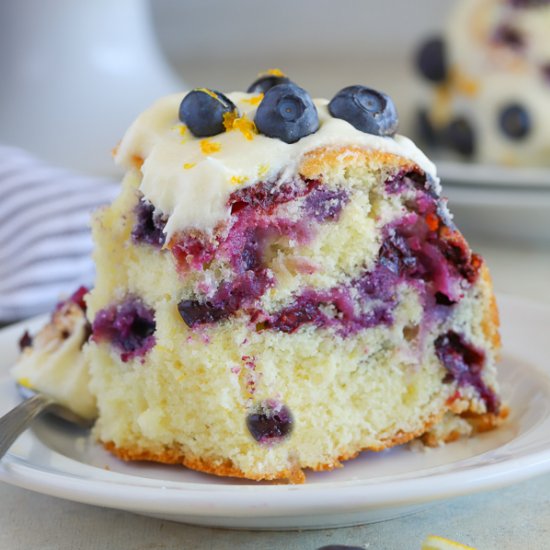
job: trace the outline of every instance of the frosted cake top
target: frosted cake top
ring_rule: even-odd
[[[280,73],[273,72],[257,80],[249,89],[250,93],[235,92],[226,95],[203,88],[162,98],[140,115],[127,131],[115,154],[116,162],[128,169],[141,163],[142,180],[140,186],[143,196],[167,217],[166,232],[167,242],[176,232],[192,228],[209,232],[230,216],[230,209],[227,203],[230,194],[240,187],[250,186],[261,181],[287,181],[293,178],[304,155],[317,148],[351,146],[395,154],[410,160],[435,179],[435,167],[410,139],[396,134],[397,116],[393,102],[384,94],[362,86],[351,86],[342,90],[330,101],[323,99],[311,99],[308,94]]]

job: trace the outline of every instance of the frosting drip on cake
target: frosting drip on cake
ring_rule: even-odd
[[[146,199],[168,218],[164,229],[168,241],[176,232],[191,228],[211,231],[230,216],[229,196],[236,190],[263,181],[288,181],[295,175],[301,160],[307,152],[322,147],[339,147],[351,145],[394,154],[411,160],[435,180],[436,174],[435,167],[410,139],[400,135],[393,137],[381,137],[359,131],[346,121],[332,117],[327,109],[328,101],[323,99],[315,100],[320,126],[318,131],[291,144],[256,133],[252,122],[261,96],[236,92],[227,95],[239,109],[240,117],[230,124],[230,130],[206,139],[195,138],[178,119],[178,108],[183,96],[178,94],[163,98],[142,114],[129,129],[117,150],[116,161],[127,169],[141,163],[142,180],[140,189]]]

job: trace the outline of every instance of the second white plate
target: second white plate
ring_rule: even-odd
[[[550,168],[538,167],[512,167],[445,160],[436,160],[438,173],[442,180],[456,185],[473,186],[483,186],[491,188],[500,188],[533,189],[550,191]]]
[[[504,486],[550,470],[550,361],[547,348],[550,309],[503,296],[500,300],[505,345],[501,373],[502,392],[511,409],[511,417],[501,429],[426,452],[414,452],[404,447],[380,453],[365,453],[336,471],[308,474],[307,484],[298,486],[263,484],[213,477],[179,467],[119,462],[89,438],[88,434],[46,419],[39,421],[17,441],[0,466],[0,479],[25,488],[75,501],[131,511],[188,523],[235,528],[264,529],[294,529],[325,528],[378,521],[409,513],[431,501]],[[17,355],[17,339],[24,328],[20,325],[0,332],[0,415],[10,409],[19,399],[7,370]]]

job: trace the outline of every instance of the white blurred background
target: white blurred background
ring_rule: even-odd
[[[246,85],[256,72],[267,67],[282,67],[314,94],[331,95],[342,85],[358,81],[384,87],[395,96],[407,100],[405,78],[413,74],[410,63],[413,52],[424,36],[441,31],[454,0],[362,0],[280,0],[276,2],[259,2],[255,0],[239,0],[224,3],[210,0],[156,0],[152,5],[155,24],[161,44],[170,60],[192,85],[202,83],[227,89],[239,89]]]
[[[330,97],[339,89],[350,84],[366,84],[391,94],[400,113],[400,132],[411,135],[414,110],[427,85],[415,73],[414,52],[426,37],[443,32],[451,11],[460,0],[280,0],[276,2],[201,0],[0,0],[0,147],[21,173],[15,176],[9,161],[3,168],[6,178],[0,180],[0,191],[18,179],[28,181],[55,165],[86,176],[105,177],[117,182],[120,177],[110,153],[134,118],[159,96],[203,85],[223,91],[245,90],[261,70],[280,68],[315,97]],[[467,177],[466,164],[455,164],[456,181],[444,176],[443,187],[459,226],[477,249],[486,254],[496,276],[497,288],[534,297],[550,296],[550,174],[546,187],[526,187],[520,173],[510,175],[515,186],[504,186],[491,171],[491,186]],[[36,268],[35,284],[41,285],[45,266],[52,266],[51,253],[45,254],[31,233],[39,229],[21,221],[20,248],[35,255],[24,264]],[[12,266],[13,284],[0,272],[0,302],[14,296],[14,285],[31,288],[11,259],[12,238],[6,233],[3,244],[0,237],[0,267]],[[29,172],[30,160],[19,161],[7,146],[18,146],[45,163]],[[47,205],[59,210],[60,202],[53,199],[43,207],[42,218],[58,222],[66,217],[47,215]],[[25,212],[15,202],[9,216],[20,216]],[[82,258],[89,258],[90,243],[80,250]],[[36,292],[43,296],[43,287],[37,285]],[[51,297],[58,294],[52,286]]]
[[[91,2],[68,0],[19,0],[15,2],[0,2],[0,67],[3,77],[0,87],[0,143],[21,146],[49,161],[96,175],[115,175],[110,152],[134,117],[159,95],[187,87],[205,86],[227,91],[246,89],[260,71],[276,67],[282,69],[315,96],[330,96],[346,85],[362,83],[382,89],[394,97],[402,119],[401,132],[408,132],[411,109],[418,85],[412,65],[413,52],[424,36],[441,31],[454,0],[338,0],[281,0],[277,2],[197,0],[95,0]],[[173,71],[171,76],[161,57],[166,59]]]

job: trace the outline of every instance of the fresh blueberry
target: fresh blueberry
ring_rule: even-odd
[[[439,83],[445,81],[447,77],[447,73],[445,49],[445,44],[442,38],[438,37],[433,37],[425,42],[418,51],[416,61],[418,69],[424,78],[432,82]]]
[[[286,84],[291,83],[290,79],[283,75],[266,74],[261,76],[251,84],[247,90],[247,93],[256,94],[263,93],[265,94],[268,90],[277,85],[282,84]]]
[[[237,113],[237,108],[230,99],[220,92],[203,88],[199,88],[193,90],[186,95],[180,104],[179,113],[179,120],[186,125],[194,136],[199,137],[207,137],[219,134],[225,132],[224,120],[224,116],[230,113]]]
[[[277,138],[287,143],[294,143],[304,137],[317,131],[319,124],[318,114],[315,105],[307,92],[293,83],[275,85],[267,91],[257,110],[254,121],[259,132],[269,137]]]
[[[520,140],[526,137],[530,133],[531,127],[531,118],[529,113],[525,108],[518,104],[513,104],[507,106],[500,111],[499,120],[500,127],[503,133],[508,137],[515,140]]]
[[[444,140],[447,146],[466,157],[471,157],[475,151],[475,135],[472,127],[468,120],[462,117],[458,117],[450,122],[446,129],[444,131]]]
[[[328,108],[333,117],[345,120],[359,130],[370,134],[382,136],[393,136],[397,130],[398,122],[398,115],[394,104],[391,98],[385,94],[361,85],[353,85],[339,91],[330,102]]]
[[[260,443],[265,444],[270,444],[279,442],[285,437],[289,435],[293,426],[293,419],[289,409],[285,405],[274,400],[269,399],[261,402],[255,408],[247,417],[246,421],[247,427],[253,438]]]

